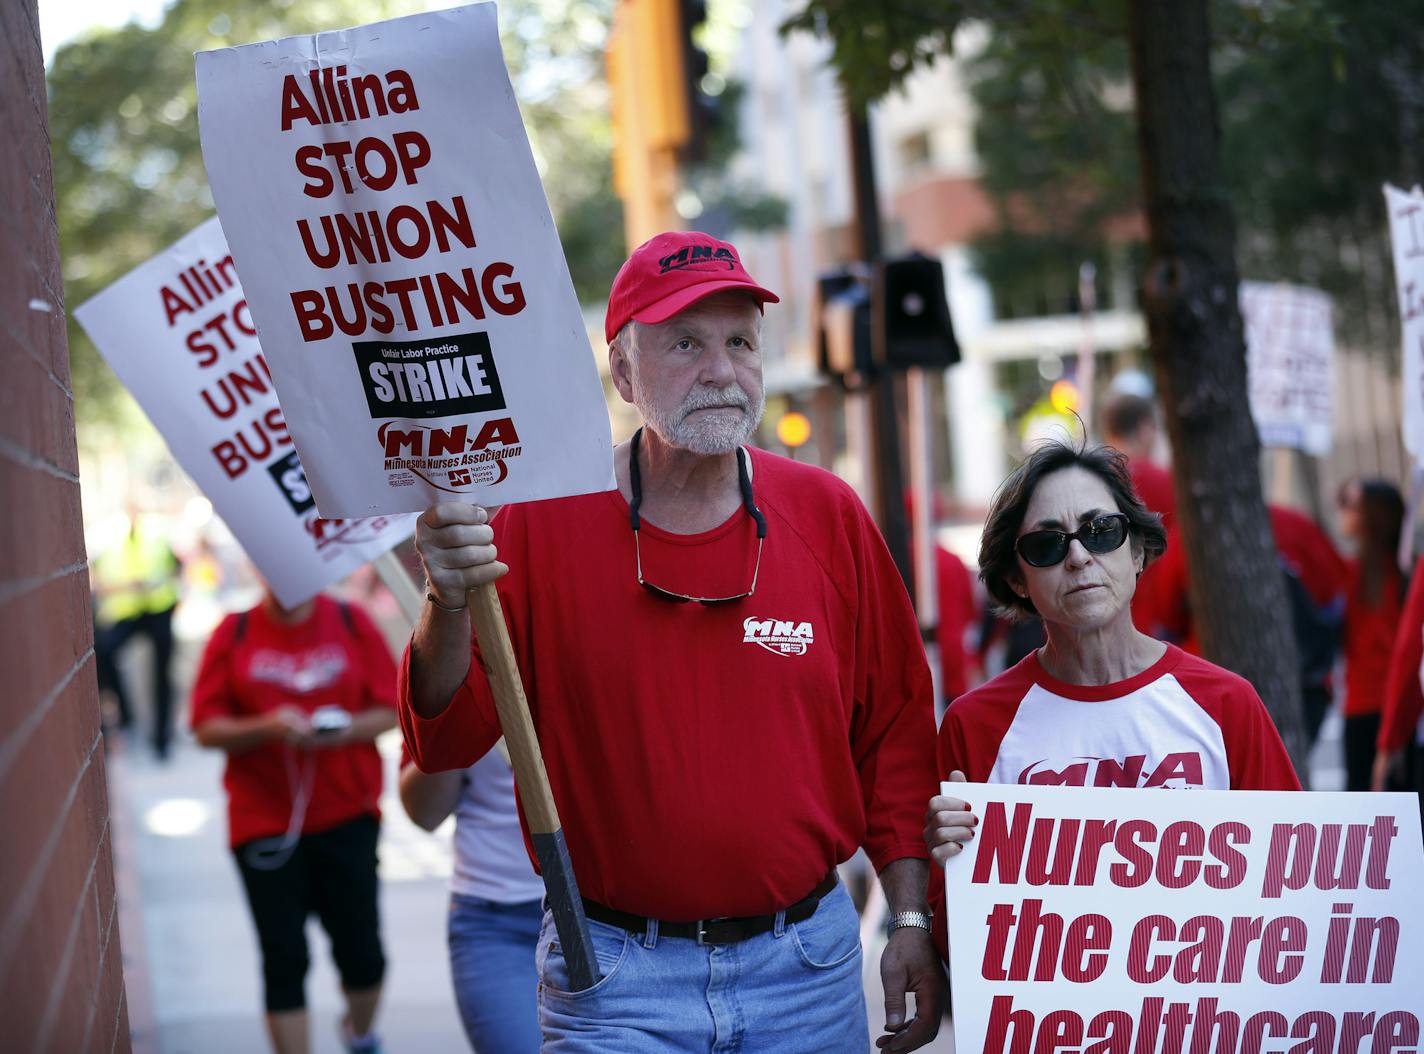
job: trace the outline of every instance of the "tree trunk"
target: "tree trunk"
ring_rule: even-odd
[[[1239,309],[1234,223],[1219,165],[1219,129],[1209,71],[1210,37],[1205,0],[1130,0],[1130,31],[1143,190],[1149,228],[1149,259],[1141,298],[1173,453],[1179,524],[1190,571],[1190,596],[1195,626],[1206,657],[1246,677],[1261,695],[1302,775],[1305,749],[1302,729],[1299,675],[1289,602],[1262,496],[1258,435],[1249,410],[1244,335]]]

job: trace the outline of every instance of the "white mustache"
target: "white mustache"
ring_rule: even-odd
[[[750,410],[750,399],[740,386],[734,384],[724,389],[706,388],[691,391],[679,409],[679,417],[684,417],[697,410],[718,407],[735,406],[745,411]]]

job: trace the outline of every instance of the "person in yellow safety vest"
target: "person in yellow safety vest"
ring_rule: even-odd
[[[177,603],[180,565],[169,543],[163,522],[129,509],[130,527],[124,537],[93,561],[91,579],[95,596],[95,650],[99,687],[113,692],[119,713],[119,728],[129,728],[134,724],[134,710],[116,663],[117,655],[134,636],[147,636],[153,649],[153,710],[152,745],[159,760],[166,759],[171,739],[172,717],[172,695],[173,613]]]

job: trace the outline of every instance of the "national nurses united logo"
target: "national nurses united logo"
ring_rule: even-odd
[[[813,627],[809,621],[796,622],[772,619],[759,619],[753,616],[743,621],[744,643],[755,644],[771,652],[781,655],[804,655],[814,641]]]

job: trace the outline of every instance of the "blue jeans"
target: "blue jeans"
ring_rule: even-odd
[[[551,916],[545,913],[538,943],[539,1007],[545,1054],[809,1054],[867,1054],[869,1037],[861,969],[858,916],[845,889],[838,884],[809,919],[788,925],[781,916],[773,931],[733,944],[707,947],[687,938],[659,938],[654,921],[643,936],[591,920],[589,924],[602,979],[590,989],[570,994],[566,966]]]
[[[452,893],[448,921],[448,939],[452,977],[458,1009],[471,1046],[479,1054],[537,1054],[540,1044],[536,999],[535,948],[543,912],[540,901],[508,904]]]

